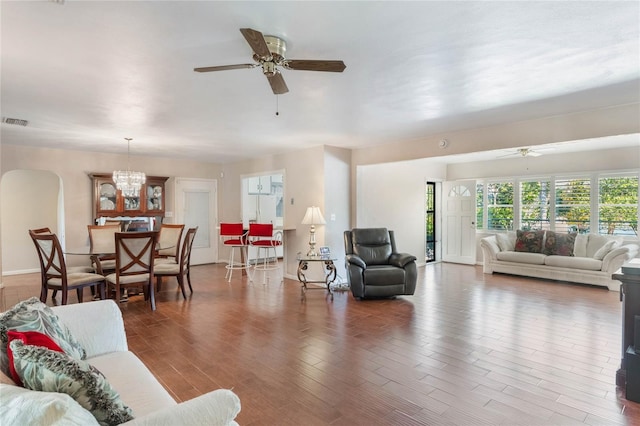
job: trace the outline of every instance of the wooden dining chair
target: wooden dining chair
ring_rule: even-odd
[[[108,294],[113,295],[119,304],[121,300],[121,289],[142,288],[145,300],[150,300],[151,308],[154,312],[156,308],[153,282],[154,272],[154,256],[158,235],[158,231],[148,232],[127,232],[115,234],[115,245],[116,267],[115,272],[105,276]]]
[[[115,271],[115,234],[120,231],[120,224],[110,224],[108,225],[87,225],[90,245],[90,250],[96,271],[103,275],[107,275]]]
[[[41,290],[40,299],[43,303],[46,302],[48,290],[53,290],[53,298],[55,299],[58,290],[62,292],[62,306],[67,304],[69,290],[76,290],[79,303],[83,302],[83,291],[85,287],[98,287],[100,296],[104,299],[104,290],[105,278],[101,275],[89,272],[83,272],[67,268],[65,260],[61,246],[56,234],[52,233],[43,232],[41,228],[37,230],[30,230],[29,233],[35,245],[39,258],[41,269]]]
[[[162,278],[168,276],[175,276],[177,280],[183,296],[186,300],[186,293],[184,283],[184,277],[186,276],[188,285],[191,293],[193,293],[192,286],[190,280],[190,259],[192,247],[198,227],[188,229],[184,239],[180,255],[180,260],[178,264],[166,263],[156,264],[154,267],[154,271],[157,289],[159,292],[162,284]]]
[[[178,257],[181,239],[185,225],[183,224],[162,224],[159,233],[159,246],[168,248],[161,248],[157,250],[156,259],[156,264],[165,263],[173,263],[178,264]]]

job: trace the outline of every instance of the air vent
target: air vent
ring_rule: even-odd
[[[26,126],[28,125],[28,121],[27,120],[19,119],[14,118],[2,117],[2,122],[7,124],[14,125]]]

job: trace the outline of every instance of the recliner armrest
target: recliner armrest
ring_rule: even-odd
[[[354,254],[348,254],[350,255],[346,255],[346,261],[351,264],[361,267],[361,268],[366,269],[366,264],[362,258]]]
[[[389,259],[389,263],[394,266],[398,267],[403,268],[409,263],[417,260],[416,256],[406,253],[392,253]]]

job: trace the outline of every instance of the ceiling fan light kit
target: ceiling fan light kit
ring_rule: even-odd
[[[283,94],[289,91],[278,67],[290,70],[319,71],[328,72],[343,72],[346,67],[343,61],[337,60],[290,60],[285,58],[286,48],[286,42],[282,39],[278,37],[270,35],[264,35],[259,31],[248,28],[242,28],[240,30],[253,52],[253,60],[257,63],[253,64],[242,64],[204,67],[194,68],[195,72],[207,72],[260,67],[263,73],[267,78],[274,94]]]

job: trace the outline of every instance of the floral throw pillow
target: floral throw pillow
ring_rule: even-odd
[[[549,255],[574,256],[574,249],[576,234],[568,234],[556,233],[551,231],[547,231],[546,236],[543,253]]]
[[[517,230],[516,238],[515,251],[519,252],[542,253],[542,246],[544,235],[544,231],[527,231]]]
[[[51,337],[60,347],[67,354],[76,359],[86,359],[86,352],[77,340],[73,336],[69,330],[59,319],[53,310],[40,301],[36,296],[25,301],[20,302],[12,308],[0,315],[0,369],[5,375],[10,375],[7,353],[8,335],[8,330],[21,331],[37,331]]]
[[[66,393],[94,416],[100,425],[117,425],[133,419],[132,410],[123,403],[118,394],[110,385],[100,372],[85,361],[74,359],[61,352],[57,352],[40,346],[27,345],[17,338],[10,343],[15,369],[25,387],[37,391]]]

